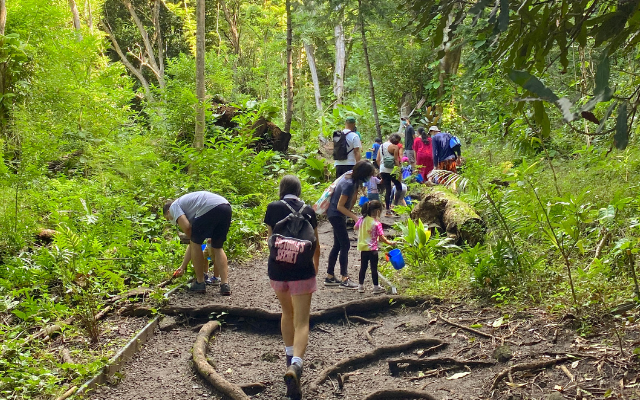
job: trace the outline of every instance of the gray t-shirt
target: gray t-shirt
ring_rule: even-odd
[[[192,223],[194,219],[203,215],[212,209],[220,205],[229,203],[224,197],[207,191],[199,191],[186,194],[174,201],[169,210],[171,214],[173,223],[177,225],[177,220],[181,215],[185,215],[189,222]]]
[[[329,206],[326,213],[329,218],[333,217],[342,216],[346,218],[346,216],[340,212],[337,208],[338,203],[341,196],[345,195],[350,197],[345,206],[348,209],[350,209],[354,201],[355,185],[352,179],[348,178],[342,178],[336,186],[331,198]]]

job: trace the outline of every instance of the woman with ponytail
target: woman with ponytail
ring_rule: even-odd
[[[416,137],[414,143],[413,148],[416,154],[417,172],[421,174],[425,183],[427,180],[427,176],[434,168],[433,162],[432,141],[430,136],[431,130],[427,133],[423,127],[419,127],[418,130],[419,137]]]

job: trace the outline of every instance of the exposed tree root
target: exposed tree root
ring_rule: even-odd
[[[101,310],[100,312],[95,315],[95,320],[98,321],[102,320],[102,319],[114,308],[110,305]]]
[[[240,387],[226,380],[216,372],[214,368],[208,363],[206,355],[209,338],[213,332],[220,327],[219,321],[211,321],[204,325],[198,334],[193,349],[193,359],[197,370],[203,378],[204,378],[219,392],[233,400],[248,400],[251,398],[244,393]]]
[[[364,333],[364,334],[367,340],[371,344],[375,346],[375,343],[371,335],[371,332],[376,329],[382,326],[383,325],[376,325],[369,327]]]
[[[415,399],[436,400],[433,396],[428,393],[423,391],[407,390],[395,389],[397,390],[382,390],[371,393],[364,398],[364,400],[394,400]]]
[[[113,304],[121,300],[130,298],[135,297],[143,297],[153,292],[154,289],[143,287],[139,287],[130,290],[120,295],[117,295],[108,299],[105,304]]]
[[[380,323],[363,317],[357,316],[350,316],[349,318],[354,321],[360,322],[362,323],[375,325],[379,325]]]
[[[499,385],[500,381],[510,374],[514,372],[522,371],[533,370],[550,367],[558,363],[561,363],[569,360],[569,357],[559,357],[561,358],[524,363],[516,364],[510,367],[505,369],[496,375],[491,386],[491,390],[495,389]]]
[[[458,360],[451,358],[416,359],[410,359],[404,358],[402,359],[398,359],[388,360],[389,368],[391,375],[396,375],[403,371],[416,370],[424,368],[431,368],[439,366],[450,365],[461,367],[469,366],[470,367],[484,367],[493,366],[494,362],[462,360]]]
[[[421,298],[402,296],[382,296],[378,297],[352,301],[320,311],[311,313],[310,320],[313,323],[344,317],[345,312],[349,314],[379,311],[401,306],[414,307],[423,304],[435,302],[435,298]],[[207,306],[197,307],[169,306],[163,307],[160,311],[167,315],[185,314],[192,318],[207,318],[211,313],[218,314],[225,312],[228,316],[251,318],[275,321],[280,321],[281,313],[268,311],[261,308],[242,307],[219,304],[212,304]],[[153,309],[149,306],[138,306],[127,311],[132,315],[138,316],[145,315],[152,315]]]
[[[441,344],[434,346],[426,350],[421,354],[417,357],[420,358],[421,358],[425,357],[430,354],[433,354],[447,347],[448,345],[448,343],[441,343]]]
[[[343,372],[351,367],[362,364],[369,363],[389,354],[398,353],[420,347],[431,347],[443,343],[441,340],[432,338],[422,338],[407,342],[386,346],[380,346],[369,352],[359,354],[355,356],[344,359],[329,367],[320,372],[316,378],[310,384],[310,390],[314,391],[318,390],[318,386],[325,382],[331,375]]]
[[[437,317],[442,321],[457,328],[461,329],[474,334],[478,336],[498,341],[503,342],[507,342],[517,346],[520,344],[509,340],[505,340],[499,337],[465,326],[446,319],[441,314]]]

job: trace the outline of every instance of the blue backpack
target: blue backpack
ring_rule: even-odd
[[[460,140],[455,136],[451,136],[450,141],[449,139],[449,144],[451,149],[455,148],[456,146],[460,146],[461,144]]]

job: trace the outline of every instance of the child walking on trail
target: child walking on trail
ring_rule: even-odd
[[[365,186],[367,189],[367,197],[370,201],[373,200],[380,200],[378,186],[382,181],[381,179],[374,175],[368,180],[370,181],[365,182]]]
[[[374,294],[380,294],[385,293],[384,288],[379,285],[377,268],[379,259],[378,254],[378,242],[379,240],[389,245],[395,245],[395,242],[388,240],[384,235],[382,224],[379,220],[382,210],[382,205],[377,199],[364,204],[362,208],[362,215],[355,224],[355,228],[358,229],[358,250],[361,251],[361,268],[359,274],[359,280],[358,293],[364,293],[364,281],[367,269],[370,263],[373,283],[374,284],[373,291]]]

